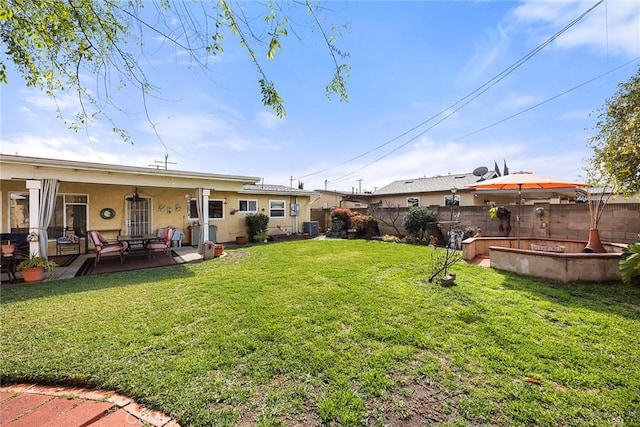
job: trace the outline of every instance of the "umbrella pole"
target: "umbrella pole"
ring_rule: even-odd
[[[517,200],[518,205],[517,226],[517,248],[520,249],[520,230],[521,210],[521,194],[522,184],[517,184],[519,185],[518,192],[518,202]]]

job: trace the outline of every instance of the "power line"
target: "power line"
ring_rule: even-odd
[[[552,97],[518,112],[512,115],[481,128],[455,140],[459,141],[468,137],[476,134],[502,123],[540,106],[558,98],[573,91],[597,80],[634,62],[640,59],[639,56],[611,70],[601,74]]]
[[[449,111],[444,117],[428,128],[397,147],[391,151],[356,170],[327,182],[334,183],[341,181],[346,177],[358,171],[366,168],[396,152],[427,132],[435,127],[486,92],[521,66],[560,36],[576,24],[597,7],[605,1],[599,0],[598,2],[580,15],[544,42],[504,70],[489,80],[473,91],[436,114],[403,133],[366,152],[341,163],[325,169],[299,177],[302,178],[322,173],[365,156],[403,137]]]

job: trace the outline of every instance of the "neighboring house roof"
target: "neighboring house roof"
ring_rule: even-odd
[[[317,189],[313,191],[316,193],[322,194],[326,194],[338,196],[346,196],[351,194],[353,193],[345,191],[325,190]]]
[[[243,186],[242,193],[251,194],[269,194],[286,195],[311,196],[316,194],[312,191],[295,188],[288,187],[283,185],[255,184],[247,184]]]
[[[460,190],[465,190],[470,191],[467,185],[473,184],[482,179],[472,173],[462,173],[460,174],[452,174],[448,175],[398,180],[376,190],[372,195],[397,194],[413,194],[429,192],[448,192],[454,187]]]

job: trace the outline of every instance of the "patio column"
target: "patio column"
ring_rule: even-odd
[[[40,239],[39,226],[39,219],[41,207],[40,204],[40,191],[42,187],[42,184],[40,180],[26,180],[26,186],[29,191],[29,223],[30,233],[36,233]],[[31,241],[29,244],[29,254],[35,256],[40,256],[39,241]]]

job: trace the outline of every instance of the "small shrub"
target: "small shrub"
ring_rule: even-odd
[[[372,216],[367,216],[356,211],[353,211],[347,208],[335,208],[331,213],[331,218],[333,226],[332,228],[337,230],[347,230],[351,229],[355,230],[355,238],[364,238],[370,223],[375,221]]]
[[[409,235],[419,242],[423,241],[429,225],[431,223],[435,223],[437,219],[436,215],[434,212],[423,206],[416,207],[412,207],[404,218],[403,225]]]
[[[363,238],[367,229],[368,222],[368,218],[367,216],[357,212],[352,212],[350,219],[350,223],[349,228],[356,230],[355,237],[358,238]]]
[[[340,220],[341,221],[345,224],[347,228],[349,228],[350,220],[352,212],[350,209],[346,208],[335,208],[331,213],[331,217],[332,221],[336,220]]]
[[[259,243],[266,242],[264,241],[268,239],[268,236],[266,232],[262,231],[254,235],[253,238],[254,242]]]
[[[267,226],[269,221],[269,217],[263,213],[259,213],[255,214],[248,214],[245,219],[245,222],[248,228],[250,237],[255,240],[255,236],[265,233],[266,235]]]

